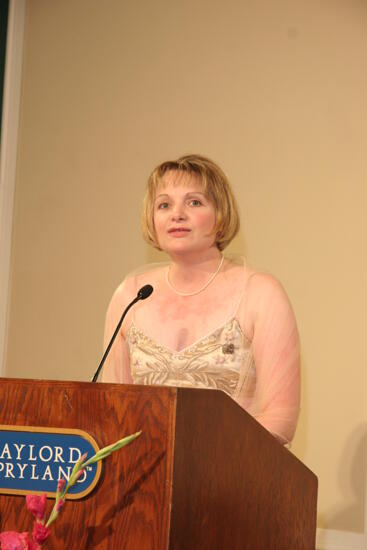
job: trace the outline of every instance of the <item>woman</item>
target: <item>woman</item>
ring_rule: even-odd
[[[226,176],[216,164],[203,156],[191,155],[159,165],[149,177],[142,218],[143,235],[149,243],[169,254],[171,262],[128,277],[116,290],[107,312],[105,338],[107,344],[125,307],[145,284],[151,284],[155,290],[149,299],[140,302],[130,310],[104,367],[103,382],[153,384],[222,389],[283,443],[290,442],[294,434],[299,410],[299,343],[295,318],[289,301],[281,285],[270,275],[256,272],[249,267],[224,258],[222,251],[238,232],[239,220],[236,203]]]

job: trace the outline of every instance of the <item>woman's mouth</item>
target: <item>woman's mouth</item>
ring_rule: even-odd
[[[177,237],[183,237],[187,235],[191,230],[187,228],[183,227],[173,227],[175,228],[170,228],[168,231],[169,235]]]

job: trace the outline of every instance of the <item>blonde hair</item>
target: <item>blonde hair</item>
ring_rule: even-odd
[[[166,161],[155,168],[148,179],[146,191],[144,199],[141,224],[143,236],[145,240],[159,250],[160,248],[156,236],[154,225],[154,203],[157,190],[162,183],[162,178],[167,171],[177,171],[197,176],[205,194],[214,204],[216,212],[216,222],[214,230],[216,244],[219,250],[223,250],[228,245],[238,232],[240,224],[237,204],[228,180],[221,168],[208,158],[198,155],[186,155],[175,161]]]

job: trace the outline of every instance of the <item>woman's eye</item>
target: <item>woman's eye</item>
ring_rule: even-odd
[[[158,204],[158,209],[165,209],[169,207],[167,206],[169,206],[167,202],[163,202]]]
[[[202,203],[201,202],[199,199],[191,199],[190,204],[193,206],[201,206]]]

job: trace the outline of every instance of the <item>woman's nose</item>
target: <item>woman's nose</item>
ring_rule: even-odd
[[[184,206],[180,204],[178,204],[174,206],[172,212],[172,219],[175,220],[182,220],[186,218],[185,209],[184,211]]]

